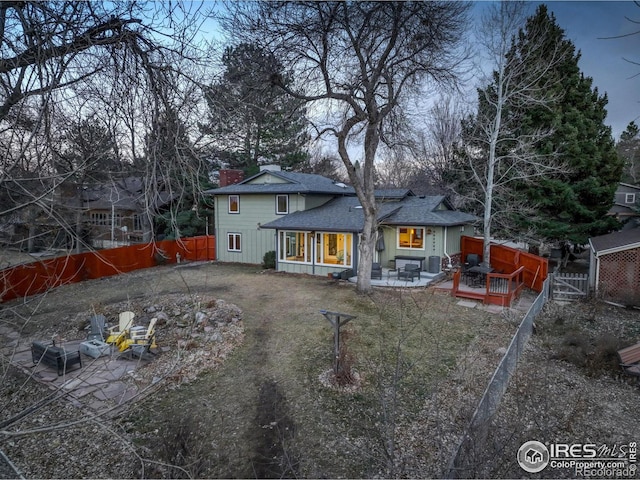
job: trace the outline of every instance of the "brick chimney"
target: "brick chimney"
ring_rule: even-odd
[[[230,185],[236,184],[244,180],[244,173],[242,170],[228,169],[223,169],[219,171],[219,187],[224,187]]]

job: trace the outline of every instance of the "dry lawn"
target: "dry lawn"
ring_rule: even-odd
[[[240,306],[246,339],[220,367],[213,367],[188,385],[163,390],[133,405],[118,418],[93,420],[50,431],[47,426],[81,418],[88,413],[66,404],[52,405],[8,428],[8,435],[0,437],[0,446],[27,477],[137,476],[142,477],[369,477],[377,475],[434,476],[441,474],[500,356],[495,350],[507,345],[516,323],[507,316],[461,307],[451,297],[423,289],[400,291],[380,290],[369,296],[358,295],[352,285],[323,278],[264,272],[257,267],[210,264],[165,266],[59,288],[41,296],[2,305],[2,320],[27,336],[46,336],[70,329],[77,316],[123,301],[133,309],[171,294],[206,295]],[[357,315],[343,330],[348,359],[363,383],[352,393],[325,387],[319,379],[332,365],[332,329],[319,310],[324,309]],[[3,365],[3,402],[34,403],[44,388]],[[34,435],[23,437],[11,434],[38,425],[44,432],[36,435],[41,452],[27,451],[26,445],[33,445]],[[415,424],[430,425],[436,436],[416,429]],[[75,438],[85,447],[84,455],[72,448]],[[96,447],[87,447],[86,437],[94,439]]]

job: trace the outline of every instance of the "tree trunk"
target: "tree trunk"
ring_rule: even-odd
[[[371,283],[371,272],[374,253],[374,249],[377,227],[375,216],[365,214],[364,225],[358,247],[359,254],[358,258],[357,279],[357,290],[361,293],[367,293],[372,290]]]

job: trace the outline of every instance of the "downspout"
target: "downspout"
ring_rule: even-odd
[[[452,260],[450,256],[446,251],[447,247],[447,235],[448,227],[444,225],[444,239],[443,252],[445,256],[446,256],[448,260],[447,267],[448,269],[452,269],[453,265],[452,264]]]

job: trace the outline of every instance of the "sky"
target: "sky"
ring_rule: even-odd
[[[612,134],[616,140],[629,123],[634,120],[640,125],[640,66],[627,62],[624,58],[640,63],[640,34],[614,39],[604,39],[640,31],[640,6],[631,1],[616,2],[612,1],[552,1],[544,2],[556,18],[556,22],[565,32],[566,38],[572,42],[582,55],[579,66],[585,75],[593,78],[593,86],[598,88],[600,94],[607,93],[608,99],[606,124],[612,127]],[[638,23],[627,20],[625,16]]]

